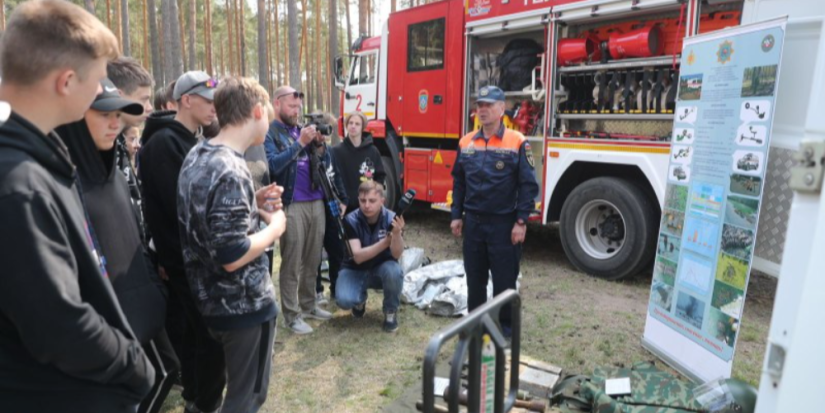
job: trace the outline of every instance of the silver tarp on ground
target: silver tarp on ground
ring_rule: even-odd
[[[467,315],[467,284],[462,260],[450,260],[419,267],[405,267],[405,258],[410,262],[420,258],[421,262],[427,261],[423,257],[423,250],[419,253],[416,248],[411,248],[403,253],[401,260],[402,266],[405,270],[404,283],[401,296],[402,302],[414,305],[432,315],[448,317]],[[490,279],[487,286],[487,294],[489,300],[492,296],[492,283]]]

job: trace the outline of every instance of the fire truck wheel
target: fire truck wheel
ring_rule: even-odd
[[[385,206],[390,209],[394,209],[399,196],[398,191],[398,183],[397,176],[394,165],[391,159],[386,156],[382,156],[382,162],[386,177],[385,181],[386,185],[385,192]]]
[[[603,279],[616,280],[636,274],[649,263],[653,256],[658,224],[655,203],[643,190],[627,180],[610,177],[600,177],[586,181],[575,188],[566,200],[562,208],[560,219],[560,232],[562,245],[568,258],[579,270]]]

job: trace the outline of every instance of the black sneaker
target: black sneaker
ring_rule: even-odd
[[[355,318],[362,318],[364,315],[366,310],[365,305],[365,303],[362,303],[352,308],[352,313]]]
[[[393,312],[385,313],[385,317],[383,325],[383,330],[386,332],[395,332],[398,328],[398,324],[397,313]]]

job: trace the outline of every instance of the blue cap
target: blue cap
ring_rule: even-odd
[[[505,95],[503,91],[499,88],[495,86],[484,86],[479,90],[477,102],[501,102],[505,101]]]

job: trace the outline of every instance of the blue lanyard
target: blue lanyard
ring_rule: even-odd
[[[106,267],[106,260],[102,253],[98,239],[94,231],[92,223],[88,213],[87,204],[86,204],[80,179],[76,176],[75,181],[78,187],[78,191],[85,217],[85,228],[88,242],[92,249],[92,253],[97,261],[99,266],[100,273],[104,278],[108,278],[108,273]]]

